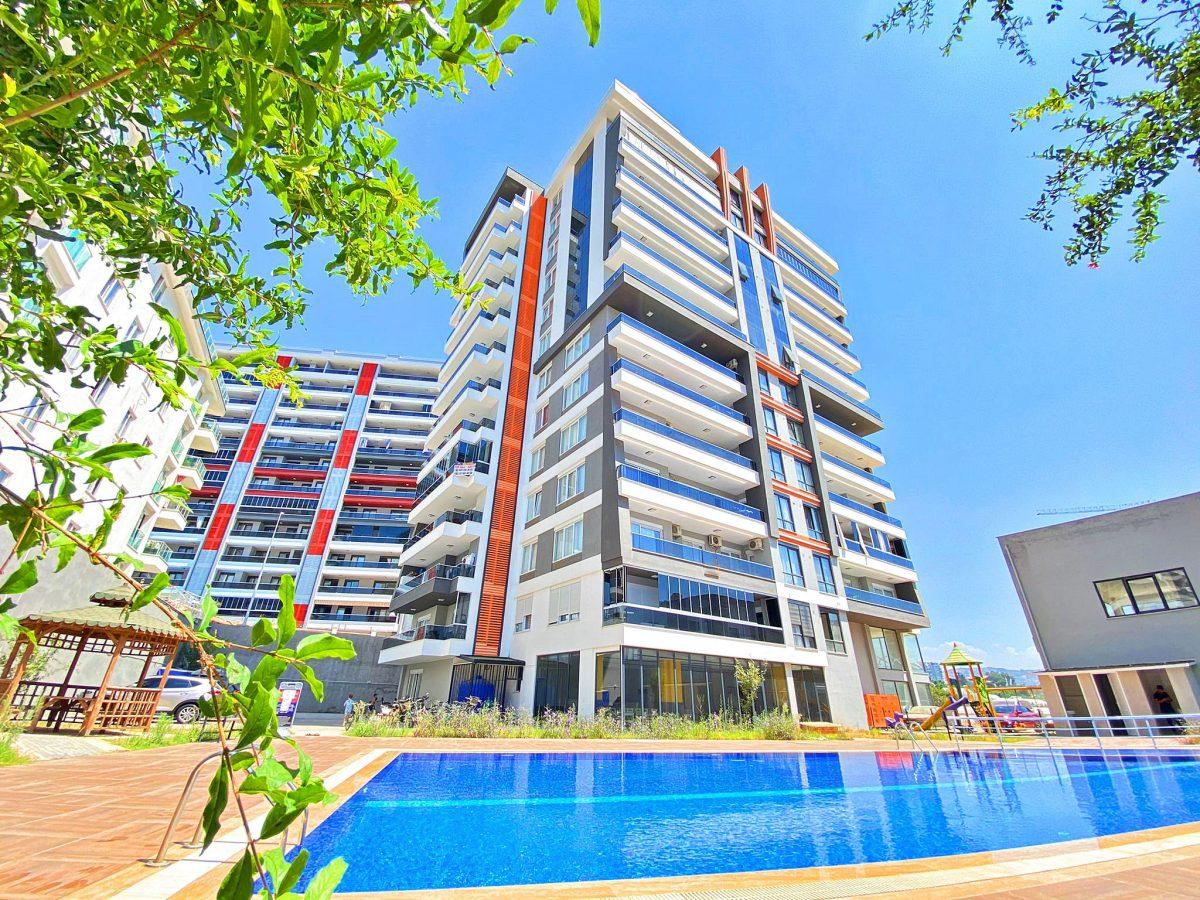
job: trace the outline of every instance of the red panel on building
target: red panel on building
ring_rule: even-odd
[[[333,469],[343,469],[348,468],[358,436],[358,430],[347,430],[342,432],[332,463]]]
[[[318,511],[310,535],[310,539],[306,551],[307,555],[323,555],[328,540],[336,510],[330,509],[323,509]]]
[[[377,363],[364,363],[359,374],[354,393],[359,396],[368,395],[379,367]]]
[[[410,487],[415,487],[417,481],[415,476],[378,473],[355,473],[350,475],[350,483],[355,484],[380,485]]]
[[[216,507],[201,549],[206,550],[217,550],[220,546],[233,514],[235,508],[235,504],[221,504]]]
[[[358,494],[347,492],[344,499],[346,505],[353,505],[361,507],[384,508],[411,509],[415,502],[413,497],[399,497],[384,495]]]
[[[277,358],[277,364],[285,369],[290,366],[293,360],[293,356],[283,355],[279,355]]]
[[[251,462],[254,458],[265,431],[265,424],[249,424],[234,462]]]
[[[484,656],[499,656],[500,650],[513,539],[531,368],[547,200],[540,194],[531,206],[523,260],[520,293],[515,321],[512,354],[497,468],[496,481],[481,591],[481,600],[475,635],[474,654]]]

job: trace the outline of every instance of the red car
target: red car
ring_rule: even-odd
[[[1009,702],[1001,702],[992,704],[1001,728],[1008,731],[1037,728],[1044,724],[1050,724],[1037,709],[1020,704]]]

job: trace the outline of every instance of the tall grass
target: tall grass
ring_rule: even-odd
[[[163,713],[156,717],[149,730],[144,734],[139,734],[113,739],[113,743],[127,750],[149,749],[207,740],[215,740],[215,734],[206,737],[204,733],[204,723],[198,722],[187,725],[175,725],[171,716]]]
[[[21,733],[21,729],[10,722],[0,720],[0,766],[20,765],[32,761],[16,749],[15,743],[17,736]]]
[[[500,709],[491,705],[475,707],[459,704],[446,704],[415,711],[406,720],[396,716],[368,715],[355,716],[347,728],[347,735],[359,737],[510,738],[708,740],[764,739],[769,740],[823,740],[844,738],[841,733],[819,732],[796,723],[789,714],[781,710],[761,713],[749,721],[718,714],[699,720],[668,714],[651,715],[630,720],[624,724],[608,710],[601,710],[591,719],[583,720],[574,712],[546,712],[536,718],[526,710]]]

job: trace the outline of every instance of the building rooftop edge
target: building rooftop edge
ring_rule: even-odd
[[[1069,528],[1085,522],[1091,523],[1100,520],[1110,520],[1139,515],[1155,507],[1189,501],[1200,502],[1200,492],[1189,493],[1107,512],[1088,515],[1066,521],[998,536],[997,540],[1003,545],[1009,542]]]

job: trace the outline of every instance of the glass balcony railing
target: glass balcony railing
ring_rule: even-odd
[[[605,291],[624,275],[632,276],[659,293],[667,297],[677,304],[703,319],[710,324],[735,337],[746,342],[746,336],[735,327],[719,319],[683,297],[630,266],[622,264],[608,280],[604,286]]]
[[[690,390],[679,385],[667,378],[645,367],[627,360],[620,360],[612,365],[610,372],[614,375],[621,371],[626,371],[650,381],[695,402],[741,423],[747,423],[745,415],[729,407],[712,400],[697,392]]]
[[[414,530],[404,545],[406,550],[421,540],[433,530],[444,524],[464,524],[482,521],[482,513],[476,510],[468,512],[454,510],[443,514],[431,522]]]
[[[317,588],[318,593],[383,596],[390,597],[392,593],[390,586],[386,587],[335,585],[322,585]]]
[[[420,640],[437,640],[466,639],[466,624],[439,625],[430,624],[401,632],[397,637],[398,641],[405,643]]]
[[[711,493],[627,464],[620,464],[618,468],[618,477],[626,478],[651,487],[671,493],[678,496],[751,519],[762,521],[762,512],[754,507]]]
[[[626,604],[614,604],[603,609],[603,625],[621,623],[663,628],[680,631],[778,644],[784,644],[783,630],[775,627],[687,615],[659,609]]]
[[[911,569],[915,568],[913,562],[906,557],[886,551],[867,545],[865,548],[868,556],[906,568]]]
[[[747,469],[754,470],[754,466],[751,460],[737,453],[700,439],[629,410],[621,409],[614,414],[614,421],[619,422],[623,421],[647,429],[698,450],[713,455]]]
[[[610,251],[621,242],[625,242],[643,252],[662,265],[698,289],[706,296],[715,301],[729,306],[736,307],[736,301],[718,291],[664,256],[625,232],[619,232],[609,246]]]
[[[396,620],[394,616],[390,616],[385,613],[379,614],[356,614],[337,612],[312,612],[309,617],[310,621],[316,621],[330,623],[374,624],[387,625],[394,625]]]
[[[771,566],[681,543],[638,534],[631,535],[633,549],[673,558],[727,571],[774,581],[774,572]]]
[[[623,176],[636,184],[637,188],[649,194],[686,220],[724,243],[725,238],[723,233],[711,227],[689,212],[625,167],[623,166],[618,169],[618,175]]]
[[[866,590],[846,586],[845,593],[849,599],[873,605],[917,615],[923,615],[924,611],[919,603]]]
[[[882,449],[877,445],[822,416],[816,413],[814,417],[819,423],[824,425],[839,434],[847,438],[853,443],[861,445],[875,453],[882,454]]]
[[[852,383],[866,390],[866,384],[860,379],[839,369],[836,365],[828,361],[807,347],[796,343],[794,349],[803,356],[819,364],[824,365],[835,370],[839,376],[845,378]]]
[[[849,471],[858,476],[891,490],[890,482],[874,474],[852,464],[839,459],[826,452],[821,453],[822,458],[832,465]]]
[[[776,256],[790,268],[799,274],[836,302],[841,306],[840,292],[836,283],[815,268],[800,251],[781,239],[777,238],[776,243]]]
[[[817,376],[807,369],[802,369],[803,374],[811,381],[827,392],[849,404],[855,408],[877,419],[881,418],[878,411],[853,397],[846,392],[834,386],[827,381]]]
[[[614,318],[606,328],[606,332],[610,332],[619,325],[638,331],[660,342],[704,367],[718,377],[729,378],[740,382],[743,380],[739,374],[712,359],[636,320],[625,314],[620,314]]]
[[[653,229],[665,236],[670,243],[683,248],[691,254],[704,262],[732,276],[727,264],[718,259],[705,250],[699,247],[659,220],[655,215],[627,200],[619,198],[613,204],[613,215],[623,212],[647,224]],[[721,247],[727,250],[727,245],[721,240]]]
[[[325,565],[329,568],[360,568],[383,569],[394,569],[398,566],[394,561],[390,562],[381,560],[343,560],[327,559]]]
[[[901,521],[869,506],[842,495],[830,494],[831,500],[836,504],[859,512],[897,527],[903,527]]]
[[[425,569],[418,573],[402,578],[395,593],[397,597],[433,580],[440,579],[455,579],[461,577],[469,578],[474,576],[476,571],[474,564],[459,564],[451,565],[439,564]]]
[[[841,345],[828,335],[813,326],[796,313],[789,311],[789,317],[793,323],[818,339],[824,344],[841,352],[857,360],[858,358],[856,354],[848,348]]]

